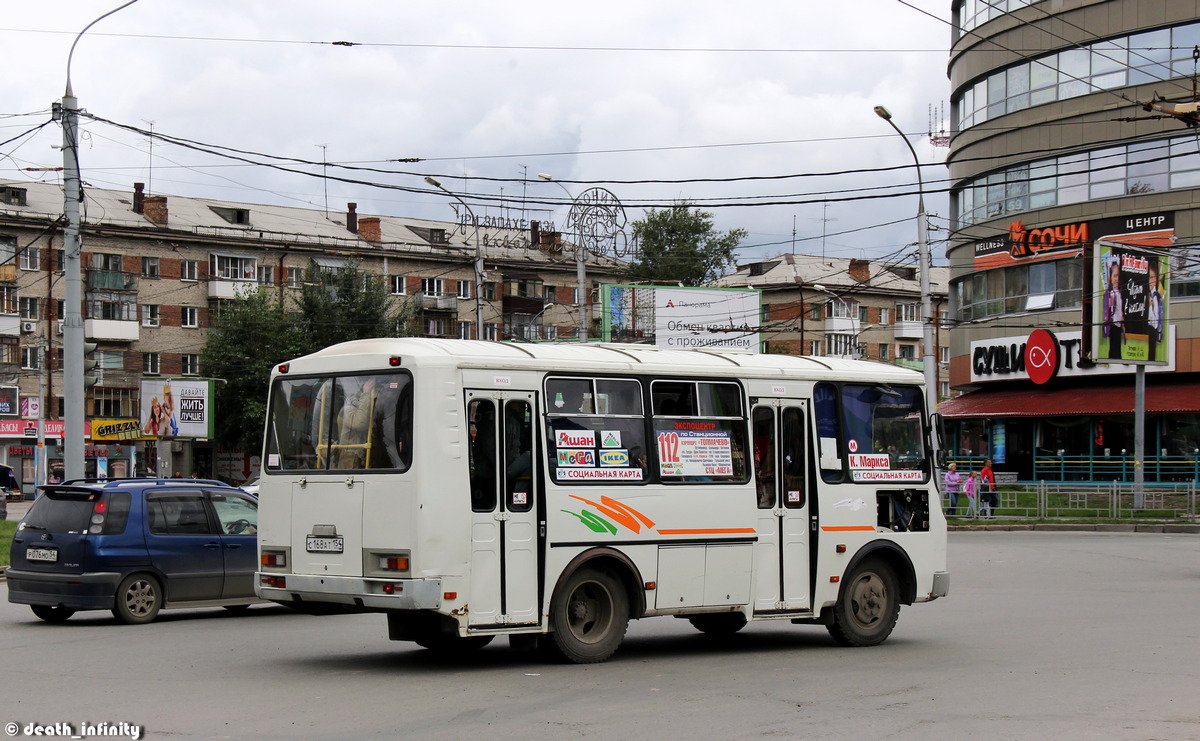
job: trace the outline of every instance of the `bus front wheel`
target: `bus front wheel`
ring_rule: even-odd
[[[629,618],[629,602],[627,593],[620,581],[608,572],[591,568],[583,568],[571,575],[555,596],[551,614],[552,638],[557,652],[568,661],[581,664],[603,662],[617,650],[627,630]]]
[[[900,608],[898,583],[892,568],[880,560],[868,559],[856,567],[843,582],[842,590],[833,611],[833,621],[828,627],[829,632],[838,643],[845,646],[870,646],[882,643],[894,629]]]

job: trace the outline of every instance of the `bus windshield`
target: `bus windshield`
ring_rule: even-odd
[[[267,470],[351,470],[374,469],[407,470],[412,462],[412,379],[405,373],[331,377],[278,378],[272,387],[265,460]]]
[[[832,483],[843,479],[847,467],[854,481],[873,483],[890,478],[879,471],[919,471],[926,476],[929,471],[922,418],[923,400],[919,389],[915,387],[847,383],[843,384],[818,384],[814,393],[819,439],[821,447],[823,479]],[[890,480],[911,480],[908,476],[896,474]],[[868,469],[875,472],[870,478],[857,472]]]

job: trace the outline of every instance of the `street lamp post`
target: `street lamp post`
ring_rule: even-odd
[[[474,262],[475,284],[475,313],[476,339],[484,340],[483,327],[483,308],[482,300],[483,286],[484,264],[479,232],[479,224],[473,211],[467,203],[457,194],[447,189],[438,180],[428,176],[423,179],[430,185],[446,193],[455,199],[465,208],[471,219],[473,227],[476,246],[476,254]]]
[[[889,124],[902,138],[912,154],[918,180],[918,212],[917,216],[919,259],[919,277],[922,306],[923,350],[923,368],[927,411],[932,414],[937,408],[937,383],[938,375],[934,343],[934,323],[931,292],[931,262],[928,238],[927,218],[923,197],[923,181],[920,168],[920,162],[915,150],[909,139],[894,122],[888,109],[880,104],[874,107],[875,113]]]
[[[579,234],[576,238],[575,254],[576,258],[576,270],[578,298],[580,307],[580,318],[581,328],[579,334],[579,339],[584,340],[588,339],[591,318],[590,305],[590,293],[586,289],[586,266],[583,239],[583,235]],[[573,210],[575,206],[575,200],[568,189],[550,175],[545,173],[539,173],[537,178],[556,184],[563,190],[571,204]]]
[[[93,20],[76,37],[68,54],[65,91],[58,111],[61,116],[63,135],[64,185],[64,211],[65,223],[63,231],[64,269],[66,296],[63,318],[63,385],[64,407],[63,458],[65,480],[83,478],[85,474],[85,443],[84,330],[82,316],[81,222],[80,207],[83,197],[78,155],[78,123],[79,103],[73,92],[70,75],[72,57],[79,40],[96,23],[138,1],[131,0]],[[38,427],[44,427],[44,413]]]

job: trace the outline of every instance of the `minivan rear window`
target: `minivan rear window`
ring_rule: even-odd
[[[99,492],[78,490],[45,490],[43,494],[36,499],[22,521],[22,528],[37,529],[53,533],[82,533],[87,531],[94,508],[94,503],[99,496]]]

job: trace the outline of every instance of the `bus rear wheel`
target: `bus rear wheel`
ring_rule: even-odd
[[[601,662],[609,658],[617,649],[623,640],[629,622],[629,599],[624,587],[617,578],[605,571],[584,567],[572,574],[555,596],[551,613],[552,636],[555,648],[563,659],[580,664]]]
[[[833,611],[833,621],[828,627],[830,634],[841,645],[855,647],[879,645],[890,635],[897,621],[900,605],[897,579],[891,567],[878,559],[868,559],[857,566],[843,582],[841,592]]]

